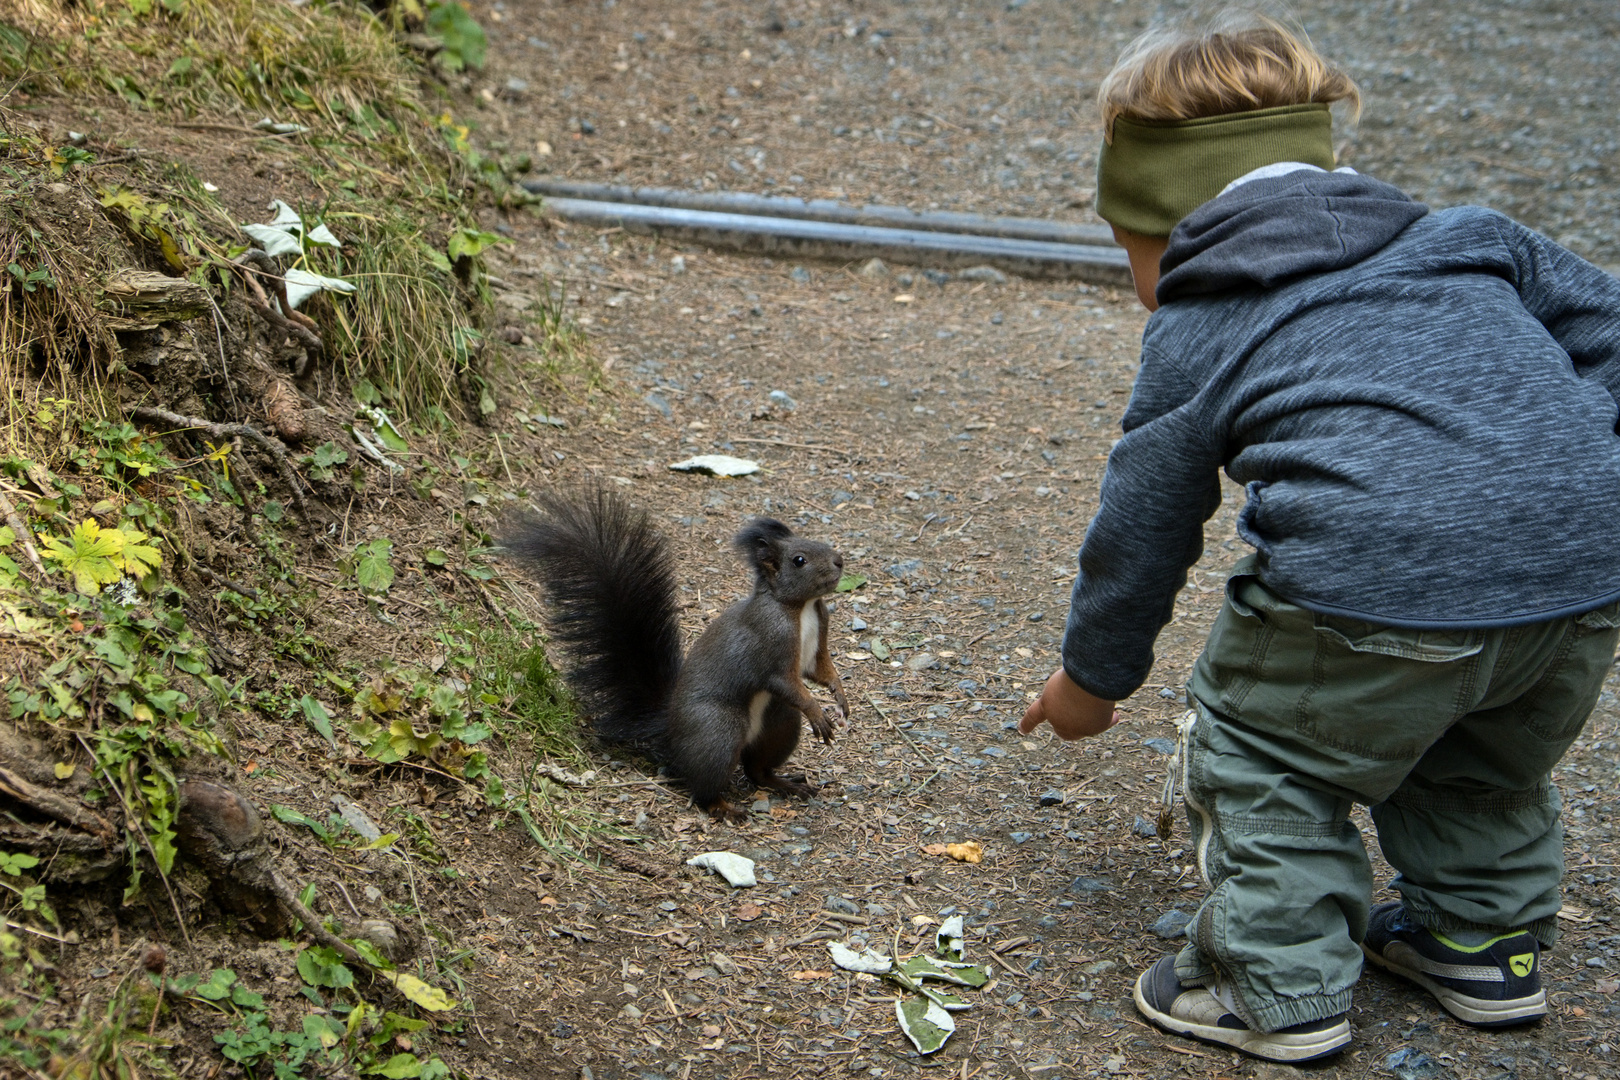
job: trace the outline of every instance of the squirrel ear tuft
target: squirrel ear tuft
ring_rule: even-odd
[[[752,519],[735,537],[733,543],[739,553],[760,572],[773,571],[779,568],[781,562],[779,544],[793,536],[792,531],[783,523],[774,519],[760,517]]]

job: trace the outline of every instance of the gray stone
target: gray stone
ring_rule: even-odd
[[[1170,939],[1182,936],[1184,929],[1191,919],[1190,915],[1177,908],[1173,908],[1161,915],[1149,928],[1152,933],[1163,939]]]
[[[914,672],[919,672],[937,666],[938,661],[931,653],[920,652],[905,661],[905,667]]]
[[[959,280],[971,282],[986,282],[996,284],[1005,284],[1008,280],[1007,276],[998,269],[988,266],[975,266],[960,271],[957,275]]]
[[[1146,838],[1154,838],[1158,836],[1156,825],[1137,814],[1130,829],[1134,835]]]
[[[1411,1047],[1405,1047],[1385,1057],[1384,1067],[1401,1080],[1430,1080],[1441,1073],[1443,1066],[1423,1052]]]
[[[672,409],[670,403],[662,396],[656,393],[648,393],[644,398],[645,402],[656,410],[667,419],[672,417]]]
[[[1165,755],[1172,755],[1175,751],[1175,742],[1170,739],[1159,737],[1143,739],[1143,745],[1149,749]]]
[[[1061,805],[1065,802],[1065,795],[1061,792],[1055,789],[1050,789],[1040,795],[1038,802],[1040,806],[1047,807]]]
[[[825,904],[826,909],[834,912],[851,915],[859,915],[860,908],[855,902],[835,894],[827,896]]]
[[[1081,876],[1074,879],[1068,887],[1068,891],[1074,893],[1094,893],[1113,890],[1113,886],[1110,882],[1094,877]]]

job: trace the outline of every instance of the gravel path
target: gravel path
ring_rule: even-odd
[[[498,1076],[899,1076],[1282,1075],[1219,1050],[1168,1041],[1140,1023],[1129,1002],[1130,982],[1200,895],[1180,841],[1149,835],[1177,693],[1242,545],[1232,537],[1233,498],[1210,524],[1207,553],[1160,641],[1161,661],[1118,732],[1076,747],[1008,729],[1055,661],[1073,558],[1132,380],[1143,313],[1115,292],[1034,282],[983,283],[726,257],[588,229],[545,229],[514,215],[504,280],[543,270],[564,275],[618,387],[581,407],[568,430],[542,431],[537,484],[591,472],[617,477],[677,540],[693,629],[739,589],[742,577],[721,545],[748,513],[769,512],[839,546],[870,583],[835,613],[834,651],[856,705],[855,727],[831,749],[801,748],[797,761],[828,789],[810,804],[767,801],[747,826],[713,826],[634,763],[609,765],[600,810],[646,839],[646,856],[673,870],[694,853],[726,847],[760,859],[762,886],[742,896],[709,877],[567,876],[527,866],[518,847],[482,871],[486,902],[464,927],[486,964],[485,1067]],[[489,91],[481,135],[512,153],[532,151],[551,174],[581,179],[786,193],[1087,220],[1096,130],[1088,99],[1120,45],[1143,26],[1147,5],[1112,3],[578,3],[507,1],[492,27],[491,68],[468,88]],[[1620,53],[1613,4],[1609,3],[1298,4],[1320,45],[1352,69],[1368,95],[1360,128],[1345,136],[1344,159],[1439,206],[1473,200],[1508,211],[1606,265],[1620,264],[1609,76]],[[1372,975],[1357,993],[1354,1049],[1319,1071],[1339,1077],[1601,1077],[1615,1072],[1615,803],[1620,717],[1612,685],[1561,777],[1569,804],[1569,935],[1546,965],[1555,1015],[1537,1028],[1488,1036],[1453,1025],[1424,996]],[[952,912],[968,915],[968,953],[994,973],[943,1052],[920,1060],[896,1031],[889,988],[830,970],[827,939],[912,951]],[[769,471],[756,483],[673,477],[663,465],[689,453],[721,450],[761,459]],[[957,864],[926,847],[966,839],[985,845],[983,864]]]

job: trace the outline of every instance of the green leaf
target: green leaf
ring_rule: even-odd
[[[237,982],[237,975],[231,969],[214,969],[206,981],[196,986],[194,993],[198,996],[211,1001],[222,1001],[231,997],[231,986]]]
[[[272,523],[278,523],[284,518],[284,505],[278,500],[268,500],[263,504],[261,511],[266,520]]]
[[[423,1063],[410,1053],[398,1053],[387,1060],[366,1070],[369,1075],[377,1075],[394,1080],[401,1078],[420,1078]]]
[[[868,579],[865,575],[847,573],[842,575],[836,587],[836,592],[852,592],[867,583]]]
[[[468,227],[459,227],[451,233],[447,242],[446,251],[450,260],[454,262],[464,258],[478,257],[486,248],[505,242],[502,237],[497,234]]]
[[[303,695],[299,703],[308,724],[321,735],[322,735],[332,748],[336,749],[336,742],[329,715],[323,705],[316,699],[308,695]]]
[[[75,588],[81,593],[92,596],[99,593],[101,585],[116,581],[123,576],[123,558],[124,534],[117,530],[104,530],[92,519],[86,519],[77,526],[65,542],[52,536],[42,536],[43,556],[57,563],[74,578]]]
[[[392,544],[388,538],[379,538],[359,546],[356,550],[355,571],[357,582],[363,592],[382,594],[388,592],[394,577],[394,571],[390,564]]]
[[[326,468],[344,463],[349,459],[346,451],[336,446],[331,440],[316,448],[311,457],[313,464],[319,468]]]
[[[318,836],[323,842],[331,843],[331,835],[324,825],[292,808],[281,804],[271,804],[271,815],[277,820],[287,824],[302,826],[308,828]]]
[[[308,985],[335,989],[344,989],[353,985],[353,974],[343,962],[335,950],[325,946],[313,946],[302,951],[297,958],[297,968],[301,976]]]
[[[423,554],[424,562],[435,567],[446,567],[448,560],[446,553],[440,549],[427,549]]]
[[[879,660],[887,660],[892,654],[890,647],[885,643],[881,637],[874,637],[870,642],[869,650],[874,657]]]
[[[954,1020],[946,1010],[927,997],[914,997],[896,1001],[897,1018],[904,1033],[921,1054],[930,1054],[940,1049],[955,1029]]]
[[[481,68],[484,63],[487,46],[486,34],[460,2],[442,2],[431,5],[423,27],[426,33],[437,38],[444,46],[436,61],[452,73],[467,67]]]
[[[10,853],[0,852],[0,872],[13,876],[19,876],[23,870],[30,869],[39,864],[40,860],[35,856],[24,853]]]

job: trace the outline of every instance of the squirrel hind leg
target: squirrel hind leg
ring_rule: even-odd
[[[774,790],[788,796],[808,798],[818,790],[801,776],[790,778],[777,775],[776,770],[787,761],[798,745],[801,729],[800,712],[778,700],[773,700],[765,713],[759,732],[753,741],[742,748],[741,761],[745,774],[756,786]]]

